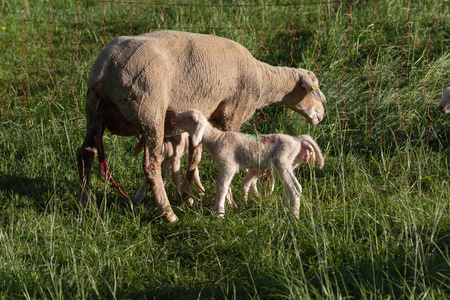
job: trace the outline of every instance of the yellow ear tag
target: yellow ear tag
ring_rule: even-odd
[[[317,90],[318,88],[318,86],[314,84],[312,86],[312,90]]]

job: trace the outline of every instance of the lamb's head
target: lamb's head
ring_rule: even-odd
[[[321,150],[317,144],[311,136],[304,134],[300,135],[296,138],[300,143],[301,147],[300,146],[300,151],[295,159],[295,162],[300,164],[307,163],[311,158],[313,167],[314,167],[317,159],[317,164],[320,169],[324,166],[324,159]]]
[[[450,87],[448,87],[444,90],[442,99],[440,103],[440,109],[442,113],[446,114],[450,113]]]
[[[208,120],[206,118],[203,113],[198,110],[192,109],[194,110],[189,110],[182,113],[177,114],[172,117],[171,122],[172,126],[177,127],[188,132],[192,139],[193,146],[195,147],[202,141],[203,135],[205,129],[208,124]]]
[[[292,92],[287,95],[282,101],[283,104],[303,116],[310,124],[315,126],[323,120],[324,114],[324,108],[322,103],[326,103],[326,98],[319,88],[319,83],[317,77],[313,72],[303,69],[297,69],[297,73],[299,77],[298,83]]]

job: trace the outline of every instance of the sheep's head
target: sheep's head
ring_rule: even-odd
[[[283,99],[282,103],[296,112],[300,114],[312,125],[316,125],[322,121],[324,116],[324,108],[322,103],[326,103],[326,98],[319,88],[319,83],[317,77],[313,72],[303,69],[299,69],[297,70],[299,77],[298,83],[292,92]]]
[[[450,87],[448,87],[444,90],[442,99],[440,103],[440,109],[442,113],[446,114],[450,113]]]
[[[192,109],[194,110],[189,110],[182,113],[177,114],[172,117],[171,122],[172,126],[177,127],[188,132],[192,139],[193,146],[195,147],[202,141],[204,131],[208,122],[205,116],[198,110]]]

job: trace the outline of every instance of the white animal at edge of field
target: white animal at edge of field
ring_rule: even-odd
[[[442,99],[440,103],[440,108],[441,112],[445,114],[449,114],[450,112],[450,87],[448,87],[444,90]]]

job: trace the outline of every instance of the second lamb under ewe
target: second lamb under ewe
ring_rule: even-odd
[[[172,125],[186,131],[190,134],[194,147],[201,142],[212,156],[219,167],[219,177],[216,186],[216,200],[213,207],[214,211],[220,215],[225,214],[225,202],[228,189],[234,176],[239,170],[246,169],[253,169],[262,170],[274,167],[279,178],[284,184],[285,195],[284,200],[288,207],[290,207],[295,217],[299,217],[300,195],[302,189],[294,174],[295,161],[302,151],[296,138],[288,135],[280,134],[272,134],[257,138],[251,135],[235,132],[224,132],[217,129],[212,126],[201,112],[197,110],[190,110],[176,115],[171,120]]]
[[[180,169],[181,165],[181,158],[189,152],[189,134],[186,132],[183,133],[164,138],[161,154],[161,168],[166,170],[163,179],[164,187],[166,187],[168,180],[168,174],[171,173],[171,176],[176,189],[175,194],[175,199],[180,199],[181,175]],[[133,199],[134,202],[141,203],[144,197],[145,197],[148,186],[146,179],[144,179],[143,183]],[[200,180],[198,168],[195,168],[194,177],[194,183],[197,191],[200,195],[204,195],[204,188]],[[134,151],[135,156],[140,153],[144,145],[141,138]],[[194,204],[189,202],[190,205]]]

